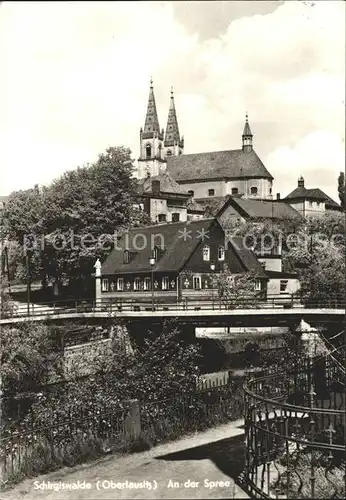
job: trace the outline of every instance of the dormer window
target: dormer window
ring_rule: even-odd
[[[130,259],[129,251],[127,250],[125,250],[123,255],[123,259],[124,263],[129,263]]]
[[[203,248],[203,260],[205,261],[209,261],[210,259],[210,247],[207,245],[206,244]]]
[[[225,259],[225,248],[223,246],[219,246],[218,251],[218,260],[220,261],[224,261]]]

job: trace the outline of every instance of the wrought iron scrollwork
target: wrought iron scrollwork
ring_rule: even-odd
[[[345,385],[345,375],[333,367],[332,376],[330,366],[325,362],[325,367],[328,376],[318,373],[312,362],[309,360],[295,367],[296,371],[289,373],[277,373],[251,379],[246,382],[244,387],[246,416],[245,422],[246,450],[245,454],[246,460],[244,479],[252,496],[258,498],[345,498],[345,432],[346,421],[344,389]]]

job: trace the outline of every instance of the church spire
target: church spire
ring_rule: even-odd
[[[248,115],[246,112],[246,119],[242,136],[242,148],[244,152],[251,152],[252,150],[252,141],[253,137],[248,120]]]
[[[171,87],[170,103],[167,122],[164,144],[168,156],[171,155],[177,155],[183,153],[184,142],[182,137],[180,137],[178,122],[175,107],[173,87]]]
[[[150,86],[148,102],[147,111],[146,115],[144,128],[143,133],[143,138],[151,138],[157,135],[158,137],[161,135],[157,111],[152,77],[150,81]]]

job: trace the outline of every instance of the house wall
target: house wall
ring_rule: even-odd
[[[244,198],[263,199],[261,198],[270,199],[272,198],[271,190],[272,188],[272,181],[268,179],[259,179],[234,179],[230,180],[226,179],[222,179],[214,181],[208,181],[210,180],[195,182],[179,182],[187,191],[191,190],[194,191],[194,198],[209,198],[208,192],[210,188],[215,190],[214,197],[221,197],[232,193],[232,188],[238,188],[238,194],[243,194]],[[257,195],[251,194],[251,187],[257,187],[258,193]]]
[[[268,285],[267,291],[268,295],[277,295],[284,296],[296,293],[298,291],[299,287],[299,280],[295,278],[283,278],[282,280],[277,278],[273,278],[269,280]],[[282,281],[287,281],[287,287],[285,292],[280,292],[280,282]]]
[[[179,182],[183,187],[186,191],[193,190],[195,199],[200,198],[209,198],[208,191],[210,188],[215,190],[214,196],[210,196],[210,198],[217,197],[222,197],[226,195],[226,185],[224,180],[219,180],[215,181],[207,181],[186,183],[184,182]]]
[[[320,201],[322,202],[303,200],[305,201],[290,201],[289,204],[302,215],[305,217],[306,216],[314,216],[322,214],[325,212],[325,202]]]
[[[323,202],[311,201],[305,200],[305,216],[311,216],[320,215],[320,214],[325,212],[325,202]]]
[[[246,221],[244,217],[242,217],[239,213],[234,207],[230,205],[225,210],[218,218],[219,221],[222,226],[225,230],[233,223],[245,222]]]
[[[151,219],[154,223],[158,221],[158,215],[161,214],[167,214],[167,200],[163,199],[150,198],[150,215]]]
[[[282,270],[282,260],[281,256],[277,258],[269,257],[258,257],[259,262],[264,263],[265,263],[265,270],[270,271],[276,271],[281,272]]]
[[[187,209],[187,220],[197,220],[202,219],[204,218],[204,214],[200,213],[195,213],[189,212]]]
[[[186,221],[187,219],[187,209],[186,207],[172,206],[167,206],[167,222],[172,222],[172,214],[175,213],[179,213],[179,221]]]

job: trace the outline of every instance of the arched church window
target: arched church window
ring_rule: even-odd
[[[152,145],[148,144],[146,146],[146,156],[147,158],[151,158],[151,146]]]
[[[250,189],[250,193],[256,195],[258,194],[258,188],[256,187],[251,187]]]

